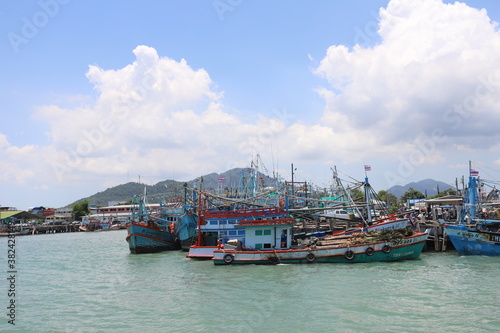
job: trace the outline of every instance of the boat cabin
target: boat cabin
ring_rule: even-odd
[[[284,249],[291,248],[292,236],[291,232],[295,221],[291,218],[282,218],[284,219],[264,220],[248,220],[240,221],[238,225],[235,225],[235,228],[245,230],[245,246],[248,251],[250,249],[261,250]]]
[[[284,216],[287,213],[278,207],[269,207],[267,208],[261,208],[243,209],[231,211],[206,211],[204,215],[204,224],[200,225],[200,230],[203,234],[205,241],[204,245],[211,246],[216,246],[219,239],[225,244],[230,240],[237,240],[241,242],[241,244],[246,245],[246,236],[244,228],[237,229],[234,227],[243,221],[254,222],[264,222],[270,220],[274,220]]]

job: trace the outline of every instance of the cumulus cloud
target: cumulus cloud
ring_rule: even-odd
[[[343,45],[332,45],[314,72],[328,80],[329,87],[319,90],[326,102],[323,122],[339,133],[350,133],[362,129],[359,137],[364,140],[366,134],[374,139],[370,148],[378,152],[382,149],[391,150],[395,147],[413,149],[417,143],[434,135],[439,129],[439,147],[449,149],[452,144],[462,144],[489,149],[499,139],[498,126],[500,119],[500,37],[497,23],[490,20],[485,9],[474,9],[462,3],[446,4],[439,0],[421,0],[417,1],[391,0],[387,7],[380,9],[378,27],[378,43],[371,46],[356,45],[351,49]],[[493,140],[483,140],[487,135]]]
[[[70,106],[58,104],[37,107],[35,118],[48,124],[49,146],[30,145],[19,147],[12,146],[5,136],[0,133],[0,179],[46,188],[46,184],[61,182],[72,185],[92,182],[109,186],[124,180],[112,181],[116,175],[139,175],[160,180],[173,176],[179,180],[189,180],[201,174],[249,165],[250,157],[258,153],[270,159],[271,149],[282,163],[294,162],[321,168],[339,162],[356,163],[382,157],[386,160],[401,161],[401,153],[410,164],[433,163],[444,160],[443,150],[469,152],[472,148],[497,149],[500,141],[497,126],[500,120],[500,37],[497,24],[489,19],[486,11],[472,8],[462,3],[444,4],[439,0],[391,0],[387,7],[380,9],[378,22],[366,22],[378,28],[374,45],[356,45],[352,48],[342,45],[331,45],[314,73],[325,79],[325,86],[316,90],[326,103],[321,120],[308,119],[308,124],[301,123],[300,116],[281,109],[266,116],[255,113],[254,123],[248,123],[226,109],[223,93],[217,87],[206,70],[192,68],[184,58],[178,61],[158,54],[153,47],[139,46],[133,51],[137,59],[123,68],[113,69],[90,66],[86,76],[97,92],[95,100],[81,99],[81,103]],[[315,170],[303,178],[314,177]]]
[[[201,157],[216,156],[221,148],[231,152],[229,145],[240,139],[234,129],[241,125],[238,119],[222,110],[221,92],[216,91],[208,73],[204,69],[193,70],[184,59],[178,61],[158,55],[155,49],[145,46],[139,46],[133,51],[137,58],[132,64],[117,70],[103,69],[97,66],[90,66],[87,77],[99,94],[94,106],[64,109],[54,105],[42,107],[38,110],[37,116],[51,125],[49,135],[58,151],[53,167],[59,181],[68,174],[79,172],[110,174],[133,172],[159,176],[166,173],[165,170],[176,170],[180,176],[187,176],[196,169],[200,168],[200,163],[196,162]]]
[[[203,69],[192,69],[184,59],[179,61],[159,56],[154,48],[139,46],[133,51],[137,58],[134,62],[120,69],[104,69],[97,66],[90,66],[86,76],[98,94],[93,103],[84,103],[71,107],[52,105],[41,106],[36,109],[35,118],[48,124],[49,128],[46,134],[52,143],[47,147],[35,146],[15,147],[10,144],[5,136],[0,134],[0,149],[4,157],[0,178],[19,184],[29,183],[40,188],[47,188],[46,184],[62,183],[66,185],[80,185],[84,182],[102,183],[106,178],[106,185],[113,185],[108,179],[129,174],[160,180],[175,174],[178,180],[189,180],[201,174],[232,168],[248,166],[252,155],[258,153],[286,131],[283,118],[257,116],[254,124],[244,123],[234,115],[225,111],[222,101],[223,93],[217,90],[208,73]],[[42,160],[35,160],[32,156],[43,156]]]

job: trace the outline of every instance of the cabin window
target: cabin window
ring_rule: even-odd
[[[238,235],[245,235],[245,231],[243,230],[238,230]]]
[[[270,243],[265,243],[263,244],[263,248],[264,248],[268,249],[272,247]]]
[[[255,244],[255,249],[262,249],[263,245],[262,247],[262,244]]]
[[[271,235],[271,230],[264,230],[264,235]]]
[[[255,230],[255,235],[257,236],[261,236],[263,233],[263,231],[261,230]]]
[[[216,220],[214,221],[209,221],[209,224],[212,225],[217,225],[218,223],[218,221]]]
[[[228,231],[228,235],[231,236],[236,236],[237,234],[237,232],[235,231]]]
[[[223,220],[222,220],[218,223],[222,225],[223,224],[227,224],[227,221]]]

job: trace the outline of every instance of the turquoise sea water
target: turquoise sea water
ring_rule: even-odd
[[[137,255],[130,254],[125,240],[126,230],[105,232],[54,234],[16,237],[16,326],[8,324],[7,307],[10,303],[7,258],[7,238],[0,238],[0,294],[0,305],[3,310],[0,325],[0,332],[498,332],[500,328],[500,258],[458,256],[455,252],[442,253],[426,252],[418,260],[390,263],[350,264],[319,264],[264,266],[215,266],[209,261],[186,260],[184,251]]]

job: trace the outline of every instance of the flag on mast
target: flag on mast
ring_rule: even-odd
[[[371,165],[364,165],[364,167],[365,173],[367,171],[371,171]]]
[[[470,169],[470,175],[471,177],[475,177],[479,176],[479,171],[474,169]]]

